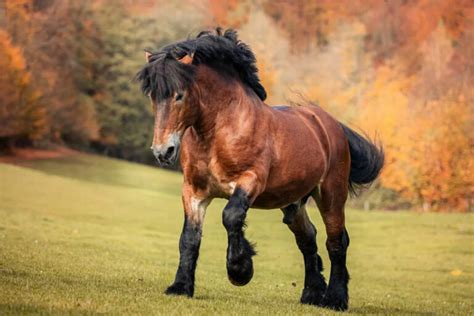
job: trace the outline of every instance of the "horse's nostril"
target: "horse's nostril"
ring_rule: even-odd
[[[166,161],[168,159],[173,155],[175,148],[174,146],[170,146],[167,150],[164,157]]]

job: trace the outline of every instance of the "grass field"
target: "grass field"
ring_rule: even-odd
[[[73,312],[127,314],[267,314],[275,315],[298,314],[334,314],[327,310],[298,304],[303,282],[303,260],[287,227],[282,224],[280,211],[250,210],[248,218],[247,237],[257,243],[258,256],[254,257],[255,273],[253,280],[246,287],[234,287],[227,280],[225,264],[226,234],[221,222],[222,201],[214,201],[207,213],[197,273],[195,299],[164,296],[163,291],[173,280],[178,260],[178,240],[182,225],[182,214],[180,192],[182,175],[140,165],[82,154],[69,157],[25,162],[20,166],[0,164],[0,314],[37,313],[60,314]],[[347,225],[351,240],[348,257],[348,265],[351,276],[349,314],[474,314],[474,215],[448,214],[421,214],[410,212],[365,212],[347,209]],[[324,244],[325,232],[318,213],[311,207],[310,214],[319,230],[318,242],[328,275],[329,266]]]

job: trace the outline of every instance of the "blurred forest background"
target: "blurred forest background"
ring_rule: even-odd
[[[470,0],[389,0],[320,0],[316,1],[250,0],[109,1],[105,0],[0,0],[0,146],[4,152],[17,147],[48,147],[60,145],[144,163],[154,163],[149,148],[153,121],[149,100],[140,93],[138,85],[131,80],[144,63],[143,48],[155,50],[173,41],[197,34],[200,30],[217,26],[237,28],[242,40],[250,45],[257,56],[260,75],[269,95],[268,104],[282,104],[305,98],[316,102],[340,120],[377,138],[385,145],[386,163],[380,182],[358,202],[361,206],[391,209],[410,208],[427,211],[473,211],[474,197],[474,3]]]

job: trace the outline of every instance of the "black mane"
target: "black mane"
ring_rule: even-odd
[[[143,94],[150,94],[152,98],[158,101],[171,97],[175,92],[185,90],[194,82],[195,66],[204,64],[218,71],[232,74],[252,89],[262,101],[266,99],[266,92],[257,74],[256,59],[249,46],[239,40],[236,30],[229,29],[224,32],[219,28],[214,32],[205,31],[200,33],[194,38],[178,42],[164,47],[159,51],[151,55],[148,63],[136,74],[136,79],[141,82]],[[193,61],[190,65],[176,61],[187,55],[193,56]]]

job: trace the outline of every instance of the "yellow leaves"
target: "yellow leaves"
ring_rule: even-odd
[[[409,80],[396,75],[389,67],[382,67],[377,71],[375,81],[369,86],[361,101],[362,107],[358,122],[363,123],[364,128],[370,134],[379,133],[380,137],[384,140],[393,138],[398,125],[407,119],[408,98],[405,92],[409,84]]]
[[[0,52],[1,56],[0,61],[1,65],[3,66],[2,69],[6,69],[7,67],[15,71],[24,71],[26,67],[26,64],[20,48],[13,45],[9,36],[8,33],[1,29],[0,30]]]
[[[413,103],[407,115],[407,120],[400,123],[394,136],[386,140],[387,152],[392,163],[387,165],[382,177],[382,182],[385,186],[395,189],[410,199],[424,203],[429,209],[438,210],[447,210],[451,208],[462,210],[468,210],[468,197],[474,193],[473,163],[472,136],[471,128],[474,121],[465,102],[460,102],[461,98],[455,95],[447,95],[440,100],[430,101],[424,103]]]
[[[261,81],[262,86],[263,85],[267,92],[267,94],[271,93],[272,90],[275,83],[277,79],[277,72],[276,70],[271,68],[270,64],[267,63],[265,57],[264,59],[261,55],[257,57],[257,65],[259,72],[259,77]],[[271,98],[271,95],[268,96]]]
[[[40,138],[46,124],[45,119],[46,114],[43,108],[38,106],[37,102],[39,94],[30,87],[30,75],[26,68],[26,63],[20,48],[12,44],[10,37],[6,32],[0,29],[0,70],[0,99],[2,102],[0,109],[0,137],[28,136],[32,140]]]
[[[244,23],[248,15],[248,5],[247,1],[227,0],[209,0],[208,9],[210,18],[212,19],[211,24],[214,25],[236,28]]]
[[[4,91],[4,98],[8,97],[9,92],[5,92],[10,88],[14,90],[19,89],[28,84],[29,80],[29,74],[26,70],[26,65],[20,48],[13,45],[9,36],[6,32],[0,29],[0,70],[1,68],[0,79],[1,91]]]
[[[396,191],[418,206],[433,210],[468,210],[468,198],[474,194],[473,184],[474,174],[472,141],[474,135],[469,126],[473,126],[472,107],[467,103],[469,92],[462,90],[447,91],[445,80],[448,73],[447,65],[453,53],[442,24],[423,46],[423,63],[418,72],[406,73],[404,64],[396,58],[376,68],[367,68],[374,72],[361,71],[360,65],[367,64],[364,58],[355,61],[351,58],[359,53],[356,40],[352,45],[346,40],[342,45],[343,37],[355,38],[358,34],[341,30],[339,41],[326,49],[328,53],[312,56],[318,60],[318,67],[294,84],[293,89],[302,91],[305,96],[320,103],[336,117],[348,121],[353,126],[367,132],[369,136],[379,138],[384,145],[386,156],[386,164],[381,177],[381,184]],[[300,59],[305,62],[311,59]]]
[[[398,192],[416,204],[432,210],[468,210],[468,198],[474,194],[474,165],[472,144],[474,137],[472,126],[474,126],[473,108],[468,103],[462,91],[449,91],[436,99],[430,99],[428,94],[417,95],[420,79],[425,77],[407,76],[395,66],[386,65],[378,68],[372,81],[362,85],[366,88],[360,97],[358,111],[350,123],[365,130],[372,137],[376,135],[382,142],[385,148],[386,162],[381,178],[382,185]],[[344,97],[348,91],[340,91],[334,97],[335,99]]]
[[[127,2],[109,17],[107,13],[93,14],[94,10],[105,9],[110,1],[54,1],[40,8],[31,0],[5,0],[6,31],[0,30],[0,109],[0,137],[7,126],[13,131],[29,134],[30,139],[38,137],[45,126],[51,130],[49,137],[60,140],[63,135],[84,137],[119,146],[131,140],[141,143],[142,132],[130,136],[120,128],[122,124],[118,109],[140,104],[123,91],[128,82],[116,80],[116,75],[122,76],[130,71],[136,43],[154,43],[140,38],[160,39],[160,45],[201,29],[202,24],[237,27],[242,40],[250,46],[257,57],[260,78],[268,94],[268,103],[283,103],[289,99],[299,100],[299,94],[320,104],[336,118],[382,140],[386,154],[386,164],[381,177],[381,184],[401,194],[416,205],[435,210],[468,210],[468,202],[474,195],[474,123],[472,59],[473,43],[469,24],[473,16],[469,1],[433,0],[408,1],[404,3],[369,0],[365,1],[263,1],[212,0],[202,6],[193,0],[173,2],[144,0]],[[164,23],[141,23],[157,17]],[[145,15],[146,19],[135,19],[135,15]],[[107,72],[111,62],[117,65]],[[120,54],[108,53],[119,48]],[[40,95],[44,107],[39,106]],[[102,125],[96,123],[97,116]]]
[[[5,16],[6,24],[5,22],[6,29],[17,44],[20,43],[24,44],[30,40],[32,35],[30,31],[30,23],[32,15],[32,0],[5,0]]]

